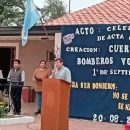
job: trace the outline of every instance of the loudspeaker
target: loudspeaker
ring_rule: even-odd
[[[54,53],[54,51],[47,51],[47,61],[51,61],[55,59],[56,57]]]

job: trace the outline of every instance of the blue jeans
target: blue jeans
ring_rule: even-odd
[[[36,92],[37,100],[37,104],[38,110],[41,110],[42,102],[42,92]]]

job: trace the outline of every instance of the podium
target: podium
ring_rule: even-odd
[[[44,79],[43,84],[43,91],[42,102],[43,106],[42,106],[41,123],[41,130],[68,130],[69,128],[68,124],[69,114],[69,107],[70,89],[70,83],[66,81],[57,79]]]

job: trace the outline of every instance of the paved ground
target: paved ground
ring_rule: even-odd
[[[74,119],[69,119],[69,130],[125,130],[124,127],[124,125],[116,124],[109,123],[97,122],[90,121],[86,120]],[[36,116],[33,115],[35,114],[33,114],[36,109],[36,104],[34,103],[23,103],[22,106],[22,111],[23,109],[22,114],[25,115],[30,115],[35,117],[35,122],[30,124],[24,124],[14,125],[4,126],[0,126],[0,130],[40,130],[40,115]]]

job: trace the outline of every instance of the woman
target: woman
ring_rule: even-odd
[[[45,60],[42,60],[41,59],[40,64],[39,68],[35,69],[33,73],[32,80],[36,82],[36,87],[35,88],[37,99],[37,106],[38,108],[36,112],[35,113],[36,115],[41,113],[42,98],[42,82],[44,82],[44,78],[49,78],[49,77],[51,74],[51,69],[47,68],[46,65],[46,61]]]

